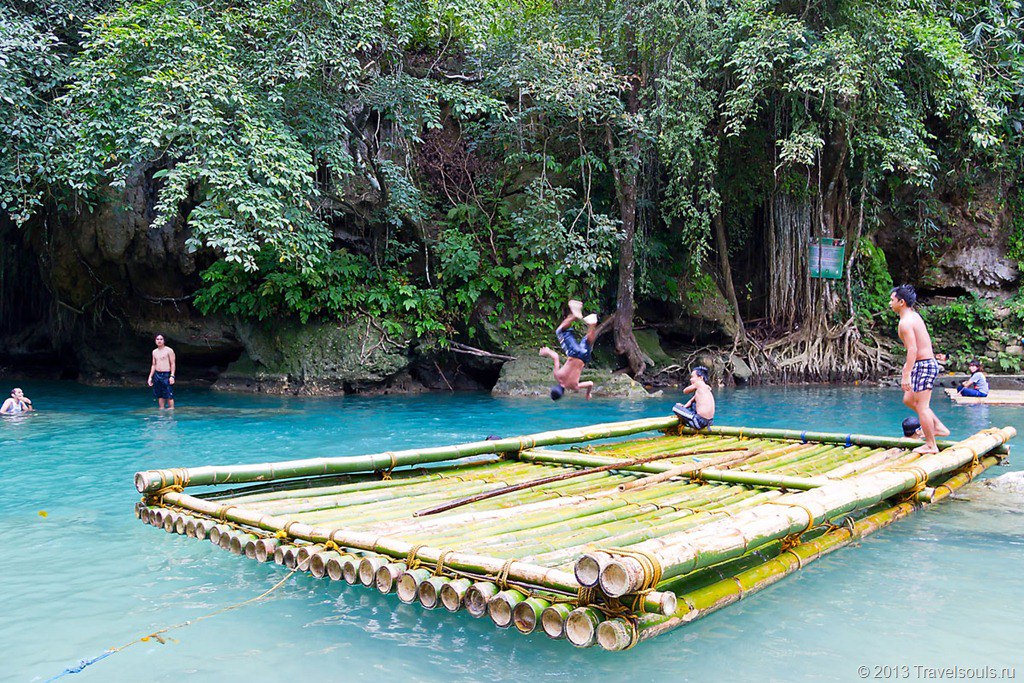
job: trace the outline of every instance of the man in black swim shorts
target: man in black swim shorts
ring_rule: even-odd
[[[152,388],[160,409],[168,408],[173,410],[175,406],[172,386],[175,382],[176,358],[173,350],[165,344],[165,337],[161,334],[156,334],[155,339],[156,348],[152,352],[151,370],[147,382]]]
[[[573,391],[585,390],[587,400],[591,397],[593,381],[580,382],[579,378],[583,368],[591,360],[593,345],[596,338],[597,315],[593,314],[582,316],[582,302],[570,299],[568,306],[570,313],[555,330],[556,337],[567,356],[566,362],[562,365],[558,354],[548,347],[540,348],[539,355],[551,358],[554,364],[553,376],[558,383],[551,390],[551,400],[559,400],[567,389]],[[589,328],[583,339],[578,339],[570,328],[576,320],[582,320]]]

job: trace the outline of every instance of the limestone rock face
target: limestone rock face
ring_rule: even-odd
[[[260,391],[271,393],[295,393],[340,394],[349,392],[384,393],[395,391],[406,393],[424,390],[410,375],[409,336],[391,337],[373,320],[361,319],[349,324],[325,323],[258,325],[242,324],[238,326],[239,337],[246,351],[242,358],[228,367],[214,387],[218,389]]]
[[[555,382],[552,372],[553,364],[549,359],[538,355],[537,349],[524,349],[516,349],[513,353],[517,360],[507,362],[503,365],[497,382],[492,390],[492,395],[501,396],[536,397],[549,398],[551,389]],[[581,375],[581,381],[591,381],[595,383],[593,396],[600,397],[643,398],[661,395],[661,391],[651,395],[643,386],[623,373],[613,373],[608,369],[596,367],[586,367]]]

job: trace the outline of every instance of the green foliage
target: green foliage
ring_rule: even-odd
[[[303,324],[312,318],[349,320],[360,314],[395,324],[398,320],[407,323],[418,337],[445,332],[450,317],[437,291],[416,286],[397,268],[377,268],[364,256],[338,250],[328,254],[315,271],[304,271],[281,261],[280,257],[267,248],[256,255],[257,267],[254,271],[228,261],[218,261],[201,275],[206,286],[196,295],[195,304],[204,313],[218,312],[244,319],[268,320],[296,316]]]
[[[854,271],[852,283],[854,308],[859,319],[863,322],[868,322],[881,312],[888,311],[891,291],[894,285],[889,272],[884,252],[868,238],[862,238],[858,248],[858,254],[854,264]]]
[[[1007,198],[1007,207],[1010,213],[1012,223],[1008,238],[1007,251],[1007,257],[1016,260],[1019,270],[1024,271],[1024,185],[1019,185],[1009,191]]]

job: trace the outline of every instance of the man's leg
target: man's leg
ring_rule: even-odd
[[[597,326],[596,322],[588,325],[587,333],[585,338],[590,349],[593,349],[596,338],[597,330]]]
[[[931,390],[920,391],[913,394],[914,408],[919,418],[926,444],[913,450],[914,452],[921,453],[937,453],[938,449],[935,440],[935,426],[936,418],[930,407]]]
[[[556,333],[560,332],[569,328],[577,318],[571,314],[562,321],[556,329]]]
[[[165,399],[161,397],[157,399],[158,401],[158,406],[161,410],[165,408]]]
[[[168,409],[174,409],[175,407],[173,398],[169,398],[171,399],[168,399]]]

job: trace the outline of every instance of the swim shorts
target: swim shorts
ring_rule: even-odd
[[[673,408],[673,412],[681,419],[682,424],[688,427],[699,430],[711,426],[713,420],[703,417],[690,408],[678,402]]]
[[[914,393],[932,390],[936,378],[939,372],[939,366],[937,361],[933,358],[916,361],[912,369],[911,376],[911,384],[912,390]]]
[[[173,389],[169,382],[170,378],[170,372],[164,372],[158,371],[153,373],[153,384],[152,388],[155,397],[159,399],[166,399],[173,400]]]
[[[578,341],[571,330],[566,329],[560,331],[556,330],[556,335],[563,350],[568,357],[579,359],[586,365],[590,362],[592,354],[592,350],[586,338]]]

